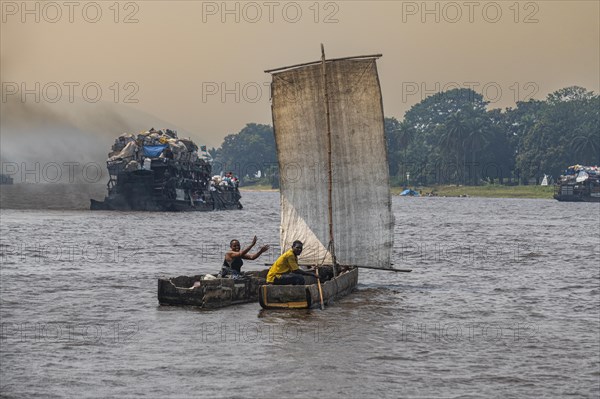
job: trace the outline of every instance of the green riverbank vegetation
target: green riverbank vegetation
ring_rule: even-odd
[[[440,195],[459,196],[551,198],[552,186],[539,186],[545,175],[552,185],[567,167],[574,164],[595,165],[600,162],[600,142],[597,135],[600,130],[600,96],[581,87],[574,86],[564,88],[549,94],[545,100],[529,99],[517,102],[514,108],[495,109],[478,93],[470,89],[460,88],[434,94],[413,105],[400,120],[390,116],[384,119],[391,187],[407,187]],[[215,174],[231,171],[240,178],[240,187],[255,188],[278,187],[280,173],[277,162],[275,141],[272,126],[249,123],[240,132],[226,136],[221,146],[209,151],[213,157],[213,170]]]

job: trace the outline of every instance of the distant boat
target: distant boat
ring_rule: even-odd
[[[419,196],[419,194],[418,192],[411,189],[405,189],[398,195],[403,196]]]
[[[570,202],[600,202],[600,169],[596,166],[589,166],[575,165],[570,167],[566,170],[564,175],[561,175],[557,183],[554,187],[554,198],[559,201]]]
[[[305,285],[264,285],[260,287],[259,302],[263,308],[314,308],[351,292],[358,283],[358,266],[393,270],[390,263],[393,241],[394,220],[391,208],[382,100],[376,61],[382,55],[371,55],[326,60],[322,47],[322,60],[265,71],[272,74],[272,112],[280,175],[281,218],[280,243],[283,252],[291,247],[294,240],[304,242],[304,250],[299,258],[299,264],[310,265],[325,265],[334,277],[319,286],[314,278],[305,277]]]
[[[108,194],[102,202],[91,198],[90,210],[146,211],[205,211],[235,209],[242,209],[241,198],[237,185],[229,178],[222,179],[218,176],[211,177],[212,170],[211,159],[204,147],[200,148],[191,140],[178,138],[176,131],[168,129],[160,130],[151,129],[136,136],[126,133],[117,138],[107,161],[107,168],[109,173]]]

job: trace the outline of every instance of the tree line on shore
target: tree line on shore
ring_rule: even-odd
[[[577,85],[558,90],[548,95],[546,99],[517,102],[515,108],[489,109],[481,94],[467,88],[459,88],[432,95],[411,107],[400,121],[393,117],[385,117],[385,128],[390,176],[393,185],[422,185],[445,184],[479,185],[484,183],[517,184],[539,183],[545,174],[557,178],[567,166],[577,164],[596,165],[600,163],[600,96]],[[214,159],[214,173],[232,171],[240,177],[242,184],[259,181],[264,184],[277,184],[278,178],[276,150],[272,126],[249,123],[240,132],[226,136],[221,147],[209,150]]]

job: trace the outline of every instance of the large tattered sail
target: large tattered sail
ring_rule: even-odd
[[[327,111],[330,115],[332,174],[332,214],[336,257],[339,264],[389,268],[393,237],[393,218],[390,195],[382,102],[375,56],[325,61],[326,79],[321,62],[272,72],[272,112],[280,171],[281,213],[281,240],[282,250],[289,248],[296,239],[305,243],[300,262],[307,264],[331,263],[331,255],[327,251],[329,243],[328,214],[328,160]],[[325,99],[325,82],[327,82],[328,105]]]

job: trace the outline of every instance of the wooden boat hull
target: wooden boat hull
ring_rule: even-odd
[[[562,202],[600,202],[600,197],[594,196],[588,196],[568,195],[564,195],[556,194],[555,193],[554,198],[555,199]]]
[[[577,182],[573,180],[562,182],[554,186],[554,199],[563,202],[600,202],[600,181],[596,174],[582,182]]]
[[[267,270],[245,273],[245,277],[240,279],[220,278],[209,280],[202,280],[203,275],[191,276],[181,276],[173,278],[158,278],[158,300],[160,305],[173,306],[193,306],[208,309],[212,309],[250,302],[255,302],[258,298],[259,287],[266,283],[266,276]],[[192,288],[196,281],[201,282],[198,287]]]
[[[259,290],[259,302],[262,308],[267,309],[279,309],[283,308],[300,309],[320,308],[320,296],[317,283],[315,278],[305,277],[306,285],[262,285]],[[323,293],[323,300],[325,304],[331,303],[334,299],[342,297],[347,295],[354,290],[358,282],[358,268],[354,268],[332,279],[321,284],[321,288]]]
[[[124,162],[120,161],[107,164],[110,178],[108,185],[108,194],[103,201],[90,200],[90,210],[182,212],[242,209],[241,195],[237,186],[221,186],[209,188],[211,167],[203,161],[193,162],[181,162],[156,158],[151,160],[151,170],[144,169],[131,171],[124,171]]]
[[[90,199],[90,210],[142,211],[177,212],[202,211],[227,210],[244,209],[239,200],[241,197],[237,189],[233,190],[218,192],[210,192],[210,196],[208,202],[197,202],[191,203],[187,200],[169,199],[157,196],[132,194],[114,194],[105,198],[104,201]]]

